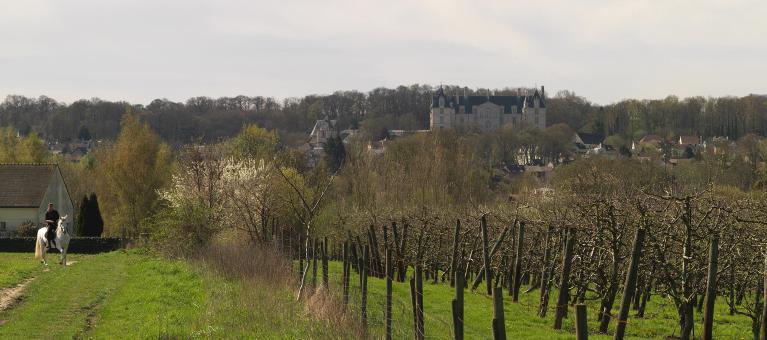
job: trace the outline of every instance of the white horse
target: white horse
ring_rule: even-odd
[[[71,238],[64,223],[68,215],[59,218],[57,228],[56,230],[55,245],[61,254],[59,263],[66,266],[66,261],[67,249]],[[41,260],[41,262],[47,266],[45,256],[47,252],[48,242],[46,235],[47,227],[43,227],[38,230],[36,241],[35,258]]]

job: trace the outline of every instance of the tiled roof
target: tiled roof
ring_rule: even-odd
[[[41,203],[49,184],[52,173],[55,169],[56,165],[50,164],[0,164],[0,207],[39,207]]]
[[[504,107],[504,113],[510,113],[512,106],[516,106],[519,113],[524,106],[533,107],[535,98],[540,100],[540,107],[545,109],[545,99],[536,89],[532,95],[510,96],[484,96],[480,95],[470,96],[449,96],[445,94],[442,88],[439,88],[433,97],[432,102],[432,107],[439,107],[439,97],[444,95],[445,101],[445,107],[457,109],[461,106],[464,106],[467,113],[471,113],[471,108],[488,102]]]

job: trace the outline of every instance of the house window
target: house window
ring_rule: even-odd
[[[5,231],[6,229],[6,222],[0,222],[0,231]]]
[[[444,124],[444,117],[442,116],[439,117],[440,124]]]

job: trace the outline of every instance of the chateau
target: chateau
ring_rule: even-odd
[[[484,131],[494,130],[509,124],[515,127],[525,124],[542,129],[546,128],[545,87],[541,86],[540,92],[536,88],[531,95],[528,90],[520,90],[516,96],[447,96],[441,86],[433,96],[430,115],[430,129],[449,128],[455,129],[478,128]]]

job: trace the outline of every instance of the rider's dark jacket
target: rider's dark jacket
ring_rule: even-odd
[[[54,223],[50,223],[50,222],[47,223],[49,227],[56,227],[55,223],[57,222],[60,217],[59,213],[55,209],[50,211],[46,211],[45,216],[45,220],[48,221],[46,220],[54,221]]]

